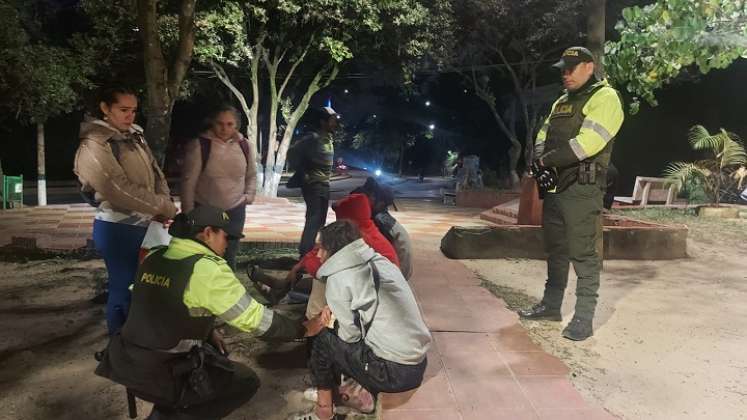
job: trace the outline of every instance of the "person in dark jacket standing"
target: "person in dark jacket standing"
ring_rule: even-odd
[[[296,142],[288,152],[291,165],[296,172],[294,176],[300,184],[306,206],[305,223],[298,252],[302,257],[313,248],[317,234],[326,221],[329,206],[330,188],[330,181],[332,173],[334,150],[331,135],[338,126],[338,114],[330,107],[325,107],[312,110],[312,117],[316,125],[316,129]]]

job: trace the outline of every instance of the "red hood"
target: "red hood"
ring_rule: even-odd
[[[371,217],[371,209],[368,197],[364,194],[352,194],[336,202],[338,203],[332,208],[335,211],[337,220],[347,219],[354,222],[362,229],[370,227],[373,223]]]
[[[377,252],[388,259],[398,267],[400,263],[394,247],[378,229],[373,222],[371,218],[371,210],[368,198],[365,194],[351,194],[343,199],[339,200],[334,207],[337,220],[348,219],[358,225],[362,236],[365,242]],[[315,276],[321,264],[317,255],[318,247],[316,247],[302,258],[301,263],[307,273]]]

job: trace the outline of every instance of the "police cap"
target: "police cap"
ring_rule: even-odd
[[[175,218],[174,225],[181,225],[171,227],[175,229],[170,229],[170,233],[174,236],[181,237],[185,234],[198,232],[207,227],[219,228],[227,233],[229,239],[239,239],[244,237],[243,232],[243,226],[232,226],[230,222],[230,218],[224,210],[208,205],[200,205],[190,211],[182,216],[181,214]]]
[[[562,54],[560,60],[551,66],[561,70],[570,69],[582,62],[594,62],[593,54],[586,48],[578,46],[566,49]]]

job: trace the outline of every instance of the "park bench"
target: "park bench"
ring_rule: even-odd
[[[664,203],[668,206],[673,205],[678,191],[678,185],[676,181],[664,178],[636,176],[633,193],[632,197],[615,197],[615,201],[631,204],[637,204],[644,207],[653,202]]]
[[[441,197],[444,205],[456,205],[456,190],[449,190],[441,187],[440,192]]]

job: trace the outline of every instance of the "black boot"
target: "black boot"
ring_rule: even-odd
[[[539,303],[531,308],[518,311],[519,316],[524,319],[539,320],[562,321],[561,313],[559,308],[551,308],[543,303]]]
[[[575,341],[582,341],[592,336],[593,334],[593,324],[592,319],[585,319],[574,317],[571,322],[565,328],[562,333],[563,337]]]

